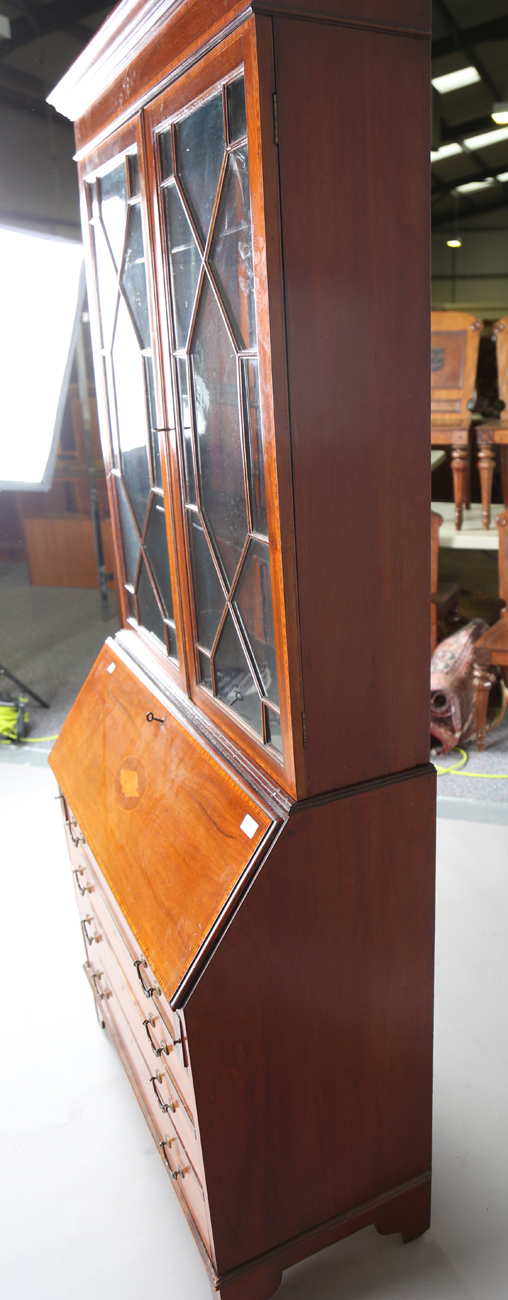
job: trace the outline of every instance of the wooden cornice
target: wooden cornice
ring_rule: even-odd
[[[119,116],[139,101],[142,72],[144,96],[177,66],[191,49],[207,43],[215,31],[219,32],[253,13],[299,17],[356,26],[364,26],[430,39],[430,0],[250,0],[160,0],[121,0],[47,99],[58,112],[75,122],[87,114],[93,104],[114,87],[118,102]],[[138,69],[140,59],[144,70]],[[150,64],[150,76],[145,75]]]

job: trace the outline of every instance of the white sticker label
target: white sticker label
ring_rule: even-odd
[[[112,663],[108,665],[107,670],[107,672],[111,674],[115,671],[116,665],[113,661]]]
[[[258,823],[248,814],[247,814],[241,824],[241,829],[249,839],[252,839],[258,828]]]

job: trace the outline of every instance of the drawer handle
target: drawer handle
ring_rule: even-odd
[[[96,994],[98,1000],[108,999],[111,995],[109,990],[101,991],[98,986],[97,981],[103,978],[103,972],[94,972],[91,976],[94,983]]]
[[[178,1164],[176,1170],[173,1170],[169,1162],[166,1152],[166,1146],[171,1146],[171,1140],[166,1136],[165,1140],[160,1142],[159,1145],[162,1151],[164,1162],[171,1177],[175,1180],[179,1177],[184,1178],[184,1173],[180,1164]]]
[[[159,1073],[149,1078],[152,1085],[154,1093],[161,1111],[165,1112],[170,1111],[175,1114],[176,1108],[175,1104],[171,1098],[168,1102],[164,1102],[162,1097],[157,1088],[157,1082],[162,1083],[162,1077]]]
[[[163,1052],[168,1055],[169,1053],[169,1049],[165,1041],[162,1039],[160,1045],[157,1045],[157,1041],[152,1035],[150,1027],[154,1021],[146,1018],[143,1022],[149,1042],[153,1052],[157,1057],[161,1056]]]
[[[75,819],[71,820],[67,818],[65,820],[65,824],[67,828],[74,847],[78,847],[80,843],[85,843],[85,837],[79,829],[76,837],[73,832],[73,828],[78,826]]]
[[[144,968],[148,967],[145,959],[134,960],[134,965],[137,971],[138,978],[145,996],[151,998],[154,993],[160,994],[160,989],[157,985],[151,986],[145,983],[141,970],[142,966]]]
[[[92,923],[93,919],[91,916],[87,916],[87,917],[81,920],[81,923],[86,942],[91,946],[93,942],[100,942],[101,936],[99,933],[89,934],[87,929],[87,925]]]
[[[73,873],[76,878],[76,883],[80,893],[83,897],[87,893],[92,892],[93,886],[89,884],[82,886],[78,878],[78,876],[83,874],[83,868],[73,869]]]

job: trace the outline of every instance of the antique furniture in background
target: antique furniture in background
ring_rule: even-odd
[[[452,446],[451,461],[455,508],[455,524],[457,529],[461,529],[463,504],[470,505],[470,456],[471,410],[475,400],[475,389],[482,322],[467,312],[433,311],[431,315],[431,446]]]
[[[494,445],[499,445],[503,504],[508,508],[508,416],[505,409],[504,415],[494,423],[489,420],[487,424],[478,428],[476,433],[478,448],[478,465],[481,486],[482,514],[483,528],[490,528],[490,519],[493,475],[495,466]],[[498,395],[508,409],[508,315],[495,323],[493,331],[496,343],[497,368],[498,372]]]
[[[51,759],[61,790],[89,979],[99,1016],[113,1037],[216,1291],[226,1300],[269,1300],[288,1265],[370,1223],[410,1239],[428,1227],[430,1202],[435,771],[428,762],[429,493],[428,410],[428,128],[430,12],[427,0],[367,0],[254,4],[193,0],[166,9],[154,0],[127,0],[113,13],[51,98],[75,122],[102,437],[121,583],[123,629],[104,648],[62,730]]]
[[[431,511],[431,657],[437,647],[438,639],[438,623],[445,624],[445,633],[449,634],[456,630],[460,621],[459,604],[461,588],[453,583],[438,583],[439,559],[439,529],[443,522],[443,517],[435,511]]]
[[[499,514],[496,520],[499,536],[498,564],[499,568],[499,597],[507,603],[500,619],[489,629],[475,645],[475,657],[474,680],[477,721],[477,747],[480,752],[484,750],[487,727],[487,716],[490,692],[496,680],[496,674],[491,671],[493,667],[500,667],[505,684],[508,685],[508,525],[508,509]]]

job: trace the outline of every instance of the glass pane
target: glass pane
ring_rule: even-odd
[[[129,156],[128,160],[130,181],[130,193],[131,197],[135,197],[140,194],[139,171],[139,166],[137,153]]]
[[[193,234],[176,186],[172,185],[164,191],[164,202],[169,253],[174,323],[176,343],[178,348],[185,348],[192,314],[201,266],[201,260]]]
[[[164,625],[144,561],[142,560],[137,594],[139,614],[139,622],[148,630],[154,633],[166,648],[164,629]]]
[[[229,136],[230,144],[240,139],[247,135],[245,92],[244,78],[242,77],[227,87],[227,103]]]
[[[189,529],[191,549],[198,636],[198,641],[204,648],[211,651],[225,603],[225,599],[198,515],[194,512],[189,512]]]
[[[182,429],[185,488],[186,500],[192,504],[196,504],[196,496],[192,452],[191,422],[187,372],[187,363],[185,358],[177,358],[177,366],[181,424]]]
[[[230,706],[245,721],[262,737],[262,719],[260,698],[251,672],[230,613],[228,613],[215,658],[215,665],[217,681],[217,692],[220,698]]]
[[[123,476],[140,530],[143,526],[150,493],[150,484],[147,443],[146,399],[143,362],[131,320],[123,299],[120,299],[112,355],[115,390],[118,431]]]
[[[125,587],[125,592],[127,608],[127,616],[132,618],[136,617],[135,613],[134,600],[132,593]]]
[[[268,742],[282,755],[282,741],[280,716],[272,710],[267,708],[266,710],[268,725]]]
[[[150,433],[150,439],[152,450],[154,484],[162,489],[162,472],[159,437],[157,430],[157,415],[155,395],[153,360],[151,355],[143,358],[145,377],[145,386],[147,401],[147,416]]]
[[[168,552],[165,512],[163,505],[154,500],[152,506],[148,528],[145,540],[145,548],[164,608],[166,617],[173,620],[174,615]]]
[[[122,536],[125,568],[127,582],[134,586],[140,547],[138,538],[121,480],[115,474],[114,479],[119,507],[120,523]]]
[[[146,276],[140,204],[135,204],[129,208],[125,254],[120,282],[132,314],[137,329],[141,348],[146,349],[151,347]]]
[[[193,377],[200,486],[203,509],[215,543],[230,582],[234,576],[247,533],[247,524],[241,435],[238,408],[236,356],[209,282],[205,279],[193,341]]]
[[[102,343],[105,350],[110,350],[116,308],[118,296],[117,277],[112,259],[101,224],[97,215],[94,218],[93,228],[95,244],[97,276],[102,333]]]
[[[178,173],[204,243],[208,233],[225,147],[222,96],[220,92],[176,125],[175,131],[177,147]]]
[[[253,275],[253,262],[247,146],[230,154],[211,251],[211,261],[219,290],[235,332],[240,347],[253,348],[256,342]]]
[[[162,180],[169,179],[173,174],[173,168],[171,142],[171,130],[169,129],[160,135],[160,155]]]
[[[244,416],[247,447],[253,531],[267,536],[267,523],[264,467],[259,390],[258,360],[246,360],[242,362],[243,374],[243,386]]]
[[[201,674],[201,683],[206,686],[210,690],[212,690],[212,680],[210,659],[201,652],[198,652]]]
[[[234,604],[268,698],[278,706],[279,700],[272,600],[270,576],[270,566],[268,545],[254,539],[250,544],[236,591]]]
[[[105,176],[100,179],[101,215],[117,269],[121,264],[125,232],[125,224],[127,208],[127,186],[125,165],[123,161]]]

